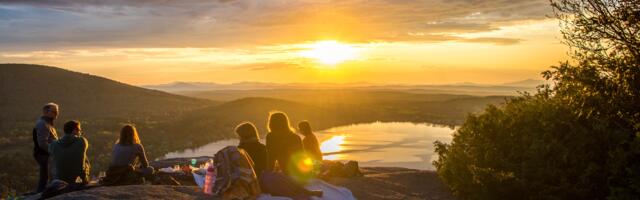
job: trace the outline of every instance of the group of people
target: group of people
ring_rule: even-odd
[[[55,179],[69,183],[85,185],[89,183],[91,166],[87,157],[87,150],[89,146],[88,140],[82,136],[82,127],[80,122],[74,120],[66,122],[63,127],[64,135],[60,137],[57,132],[53,122],[57,119],[60,110],[58,105],[54,103],[48,103],[43,106],[42,110],[43,114],[36,123],[33,133],[34,151],[34,157],[39,166],[39,179],[36,192],[43,192],[46,188],[48,183]],[[134,166],[139,173],[145,175],[154,173],[154,169],[149,165],[144,148],[140,141],[136,128],[131,125],[126,125],[121,129],[119,138],[113,147],[112,153],[111,166]]]
[[[303,139],[299,137],[291,127],[288,116],[282,112],[274,112],[269,115],[267,130],[266,144],[261,143],[257,128],[253,123],[249,122],[242,123],[236,127],[235,131],[239,138],[238,148],[244,150],[249,156],[253,162],[253,169],[258,179],[262,181],[262,177],[274,177],[274,174],[282,174],[278,178],[283,178],[292,183],[288,190],[294,190],[311,195],[319,195],[313,191],[305,190],[299,183],[311,173],[300,164],[318,163],[322,162],[322,155],[317,138],[313,133],[309,122],[303,121],[298,124],[298,128]],[[40,173],[37,192],[43,192],[50,181],[55,179],[70,183],[85,184],[89,183],[90,164],[87,158],[88,140],[82,136],[81,122],[75,121],[69,121],[64,124],[64,135],[59,137],[53,123],[59,113],[59,106],[54,103],[48,103],[42,107],[43,114],[33,130],[34,156],[40,168]],[[120,136],[113,147],[110,169],[122,167],[130,168],[146,177],[154,174],[154,169],[149,165],[144,148],[141,143],[136,128],[132,125],[125,125],[120,132]],[[286,193],[292,191],[282,191]]]

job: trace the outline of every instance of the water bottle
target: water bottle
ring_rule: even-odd
[[[212,194],[212,190],[215,183],[216,176],[216,172],[215,167],[213,163],[209,163],[209,164],[206,171],[204,185],[203,189],[205,194],[210,195]]]

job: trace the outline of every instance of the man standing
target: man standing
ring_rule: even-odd
[[[54,103],[47,103],[42,107],[43,114],[37,122],[32,132],[33,136],[34,148],[34,157],[37,162],[39,166],[39,180],[37,190],[37,192],[43,192],[47,184],[50,179],[51,166],[48,149],[49,144],[56,140],[57,140],[57,133],[55,128],[52,122],[58,117],[59,106]]]

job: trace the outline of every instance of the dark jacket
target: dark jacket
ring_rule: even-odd
[[[35,155],[49,155],[48,148],[49,144],[58,139],[57,133],[55,128],[53,125],[53,119],[48,117],[43,116],[37,121],[35,126],[33,130],[34,154]]]
[[[266,167],[267,163],[267,153],[266,146],[255,139],[254,141],[246,142],[241,142],[238,146],[238,148],[240,148],[246,151],[254,162],[254,166],[253,166],[257,176],[260,177],[260,176],[262,172]]]
[[[310,134],[305,136],[303,140],[303,144],[305,152],[315,160],[317,161],[321,161],[323,160],[322,153],[320,149],[320,146],[316,136],[312,133]]]
[[[304,152],[302,142],[299,136],[290,131],[286,132],[269,132],[266,138],[267,156],[267,169],[275,169],[275,162],[277,161],[280,168],[284,173],[288,175],[292,172],[298,172],[295,163],[291,162],[292,158],[298,153]]]
[[[77,177],[80,177],[83,183],[89,183],[89,175],[90,167],[86,153],[89,145],[87,140],[84,137],[71,134],[65,134],[62,138],[52,143],[49,147],[49,151],[53,157],[53,161],[55,168],[55,178],[70,183],[75,183]]]

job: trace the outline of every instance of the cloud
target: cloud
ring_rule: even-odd
[[[461,41],[465,42],[478,43],[491,43],[499,45],[509,45],[516,44],[522,41],[522,39],[511,38],[507,38],[487,37],[481,37],[479,38],[472,38],[462,39]]]
[[[389,42],[404,41],[432,42],[457,40],[467,42],[489,42],[512,45],[520,40],[514,39],[481,39],[461,40],[452,35],[496,30],[503,25],[524,20],[541,20],[551,11],[546,0],[456,0],[449,1],[435,0],[346,0],[342,1],[322,0],[287,1],[265,0],[224,0],[212,1],[166,0],[160,1],[152,0],[132,1],[124,0],[102,1],[42,0],[28,0],[24,1],[0,0],[0,41],[3,45],[0,49],[53,49],[91,46],[98,47],[136,48],[155,47],[226,47],[231,46],[288,44],[321,39],[336,39],[354,42],[385,41]]]
[[[266,63],[251,63],[249,64],[237,65],[230,68],[235,69],[239,69],[251,71],[275,70],[292,69],[304,69],[303,65],[297,63],[287,62],[270,62]]]

